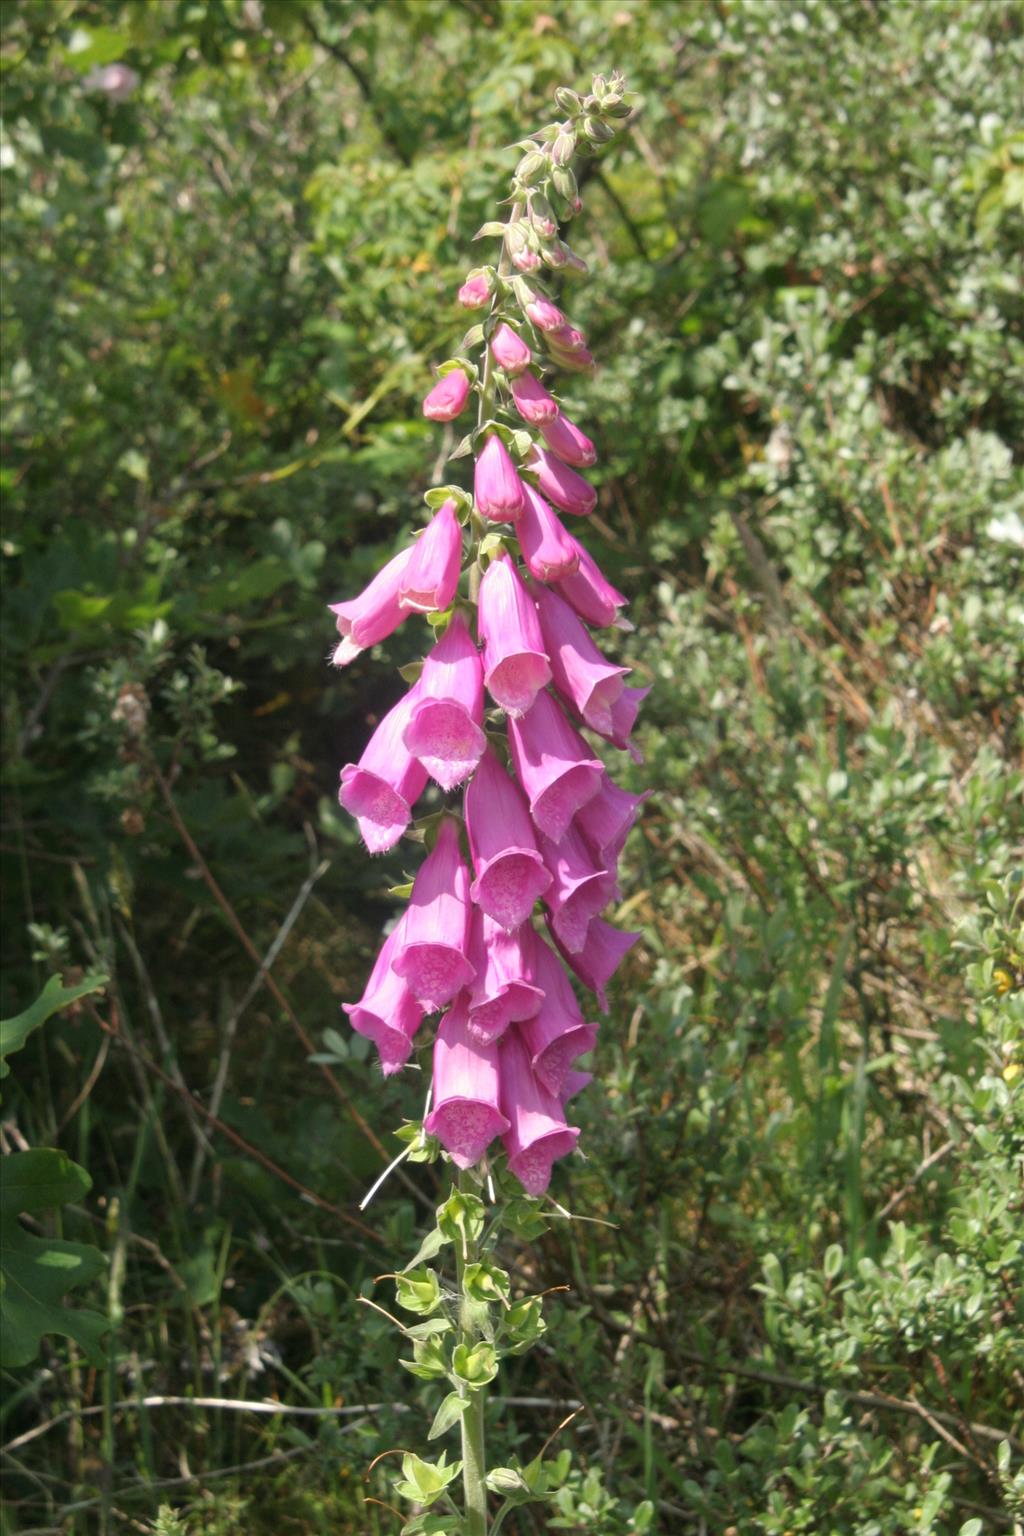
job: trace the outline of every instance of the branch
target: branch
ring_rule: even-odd
[[[366,73],[344,49],[340,44],[329,41],[322,35],[308,12],[302,12],[303,24],[315,43],[346,68],[354,80],[375,121],[382,136],[397,157],[406,168],[411,165],[411,156],[382,118],[373,91],[372,85]]]

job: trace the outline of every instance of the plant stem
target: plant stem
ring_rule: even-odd
[[[465,1508],[464,1536],[488,1536],[485,1440],[485,1417],[486,1387],[469,1391],[469,1405],[460,1420]],[[478,1242],[467,1239],[455,1245],[459,1294],[459,1326],[460,1342],[471,1348],[479,1337],[473,1303],[465,1294],[463,1283],[466,1266],[478,1259]],[[461,1192],[476,1194],[473,1184],[467,1173],[460,1171],[457,1185]]]

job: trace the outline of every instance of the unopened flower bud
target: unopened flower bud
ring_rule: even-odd
[[[610,142],[614,136],[614,130],[598,118],[587,116],[583,122],[583,133],[593,144],[604,144]]]
[[[629,116],[632,110],[629,104],[622,100],[619,95],[606,97],[602,105],[602,110],[605,115],[615,118],[624,118]]]
[[[577,141],[575,132],[571,126],[563,126],[554,141],[551,151],[551,159],[554,166],[559,167],[567,166],[575,154]]]
[[[552,173],[552,182],[556,191],[570,206],[574,205],[578,197],[578,188],[574,173],[567,167],[557,167]]]
[[[596,96],[601,97],[605,94],[608,89],[608,83],[604,74],[597,74],[592,77],[592,90]]]
[[[529,186],[535,183],[544,175],[548,164],[547,158],[541,151],[532,151],[523,156],[516,170],[516,177],[523,186]]]
[[[546,196],[538,192],[529,199],[529,216],[533,228],[543,239],[552,239],[557,233],[557,224],[552,207]]]
[[[543,262],[555,271],[567,265],[567,259],[565,254],[566,248],[562,242],[555,241],[544,246],[542,250]]]
[[[491,279],[487,273],[473,273],[468,276],[466,281],[458,291],[458,300],[465,308],[472,309],[483,307],[489,300],[492,288]]]
[[[541,264],[541,257],[537,252],[525,246],[521,249],[512,252],[511,259],[518,270],[524,272],[534,272],[538,270]]]
[[[578,94],[569,88],[563,86],[556,89],[554,93],[554,99],[557,106],[563,111],[570,113],[578,113],[581,108],[581,100]]]

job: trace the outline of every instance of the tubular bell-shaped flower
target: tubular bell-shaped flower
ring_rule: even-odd
[[[474,497],[478,511],[487,518],[498,521],[514,521],[521,516],[525,503],[524,486],[501,438],[496,434],[491,434],[476,461],[474,477]]]
[[[382,719],[357,764],[348,764],[342,770],[338,802],[356,818],[365,844],[371,853],[386,852],[399,841],[411,818],[411,808],[427,783],[427,771],[405,747],[403,735],[419,695],[418,684],[414,686]]]
[[[592,466],[596,460],[596,450],[592,441],[563,413],[559,412],[552,418],[537,418],[548,450],[565,464],[580,468]]]
[[[623,692],[623,679],[630,669],[608,663],[569,604],[553,590],[540,585],[531,595],[535,596],[546,651],[548,655],[555,685],[562,696],[572,704],[587,725],[604,735],[611,736],[615,728],[614,708]]]
[[[547,888],[552,879],[538,850],[527,810],[520,791],[490,749],[486,749],[465,794],[466,823],[476,877],[471,888],[471,897],[497,924],[510,931],[528,920],[536,900]]]
[[[486,1042],[498,1039],[510,1024],[533,1017],[539,1010],[543,1001],[543,991],[535,979],[535,950],[537,941],[532,926],[526,923],[508,932],[478,906],[473,915],[470,946],[470,958],[477,972],[469,992],[469,1029],[474,1036]]]
[[[571,1066],[580,1056],[594,1048],[597,1032],[596,1025],[586,1022],[566,973],[547,944],[538,935],[535,952],[535,972],[538,983],[544,990],[543,1002],[536,1015],[518,1025],[518,1033],[529,1050],[533,1072],[552,1093],[561,1094]]]
[[[482,1043],[469,1029],[467,999],[461,995],[440,1023],[434,1047],[433,1074],[434,1108],[423,1123],[426,1132],[439,1138],[459,1167],[466,1168],[476,1163],[496,1136],[510,1129],[510,1121],[500,1108],[499,1051],[498,1045]]]
[[[346,666],[363,650],[388,637],[404,619],[405,613],[400,604],[399,595],[402,578],[414,552],[410,547],[400,552],[382,568],[358,597],[341,603],[329,605],[336,618],[337,629],[341,639],[332,656],[333,665]]]
[[[518,525],[520,546],[528,569],[538,580],[548,582],[561,579],[571,574],[579,565],[579,547],[567,532],[552,509],[534,487],[523,483],[524,505]]]
[[[491,341],[491,351],[495,361],[510,377],[522,373],[530,364],[532,357],[530,349],[518,334],[508,324],[502,323],[497,329]]]
[[[556,843],[561,839],[574,815],[599,789],[604,766],[591,753],[586,743],[569,723],[558,704],[546,692],[541,692],[528,712],[520,719],[511,719],[509,726],[510,749],[517,776],[530,803],[530,813],[536,826]]]
[[[411,1052],[412,1039],[421,1022],[424,1012],[402,979],[393,972],[391,962],[396,949],[402,941],[403,918],[388,937],[379,953],[362,997],[357,1004],[344,1004],[343,1009],[355,1030],[373,1041],[378,1050],[384,1075],[391,1075],[405,1064]]]
[[[559,590],[581,617],[596,627],[622,626],[632,628],[626,621],[619,618],[619,609],[626,606],[628,600],[609,583],[590,554],[580,542],[572,538],[579,564],[576,570],[559,579]]]
[[[591,920],[599,915],[613,897],[616,881],[615,872],[598,860],[588,847],[582,834],[571,824],[558,844],[540,834],[539,844],[545,863],[552,876],[552,882],[543,896],[550,913],[552,927],[567,952],[576,953],[583,949]]]
[[[535,1077],[525,1046],[511,1031],[500,1046],[501,1104],[510,1128],[502,1135],[502,1143],[508,1155],[510,1169],[529,1194],[540,1195],[548,1188],[554,1161],[569,1154],[575,1146],[579,1136],[578,1128],[568,1125],[560,1101]]]
[[[525,468],[537,474],[539,491],[561,511],[578,516],[588,515],[596,506],[596,493],[591,485],[566,464],[552,454],[535,445],[525,463]]]
[[[571,952],[562,945],[552,926],[551,931],[561,953],[580,979],[590,990],[594,991],[603,1012],[608,1012],[607,984],[625,955],[640,937],[639,932],[628,932],[616,928],[599,917],[595,917],[589,925],[585,942],[579,951]]]
[[[460,612],[455,614],[442,638],[427,657],[418,684],[419,695],[403,733],[404,744],[443,789],[450,791],[473,771],[484,749],[483,716],[483,672],[480,656]]]
[[[556,402],[532,372],[524,372],[511,380],[510,388],[514,403],[521,417],[530,424],[540,425],[546,436],[545,428],[554,428],[559,416],[559,408]]]
[[[456,367],[439,379],[424,399],[422,408],[424,416],[434,421],[447,422],[455,419],[461,414],[467,403],[470,389],[470,380],[464,369]]]
[[[412,546],[411,557],[400,578],[398,592],[400,608],[407,611],[436,612],[446,610],[455,596],[460,573],[462,552],[462,532],[457,519],[454,501],[446,500]]]
[[[490,562],[480,584],[478,618],[479,632],[484,648],[484,681],[494,701],[512,717],[524,714],[531,706],[537,694],[551,679],[551,671],[535,606],[518,575],[512,561],[504,556]]]
[[[582,807],[574,820],[603,862],[609,866],[615,863],[637,818],[641,806],[650,794],[633,795],[617,786],[605,773],[598,793]]]
[[[442,821],[435,846],[416,875],[401,938],[391,964],[396,973],[406,981],[412,994],[429,1010],[440,1008],[450,1001],[460,989],[473,979],[474,969],[467,956],[469,929],[469,876],[459,850],[459,837],[455,822],[447,818]]]

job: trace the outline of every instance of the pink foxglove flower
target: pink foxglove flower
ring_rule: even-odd
[[[524,309],[528,317],[539,330],[546,332],[557,332],[567,325],[566,318],[561,310],[551,301],[544,296],[536,294],[525,302]]]
[[[495,434],[488,438],[475,464],[474,477],[474,495],[477,508],[483,516],[496,521],[516,520],[521,514],[525,503],[524,486],[501,438]]]
[[[460,415],[466,406],[470,389],[470,380],[463,368],[456,368],[444,375],[432,388],[423,401],[423,415],[430,420],[446,422],[452,421]]]
[[[524,466],[538,475],[539,491],[562,511],[579,516],[590,514],[596,504],[596,493],[590,484],[559,459],[535,445]]]
[[[468,277],[466,282],[458,289],[458,300],[465,308],[474,309],[483,307],[489,302],[492,286],[488,277],[484,274],[476,274]]]
[[[638,688],[624,687],[621,693],[611,707],[611,729],[599,731],[614,745],[623,750],[628,750],[633,761],[639,763],[643,761],[643,755],[639,748],[631,739],[631,733],[642,701],[650,693],[650,688]]]
[[[569,723],[559,706],[549,694],[541,691],[526,716],[510,720],[509,731],[511,753],[517,776],[527,796],[533,821],[544,834],[556,842],[564,835],[574,814],[600,789],[603,766],[591,753],[585,741]]]
[[[402,578],[414,552],[410,547],[399,553],[382,568],[359,596],[349,601],[329,605],[336,618],[337,629],[341,639],[332,657],[333,664],[339,666],[347,665],[363,650],[379,642],[395,631],[406,615],[400,604],[399,595]]]
[[[574,707],[587,725],[604,735],[611,736],[615,728],[614,708],[623,692],[623,679],[630,669],[608,663],[595,645],[586,629],[569,604],[552,589],[540,586],[534,591],[546,651],[548,655],[556,688]]]
[[[523,557],[530,572],[539,580],[545,582],[559,580],[573,573],[579,565],[579,545],[569,534],[544,498],[531,486],[524,483],[524,507],[517,530]]]
[[[530,917],[536,899],[546,890],[552,879],[536,846],[529,814],[519,789],[488,747],[465,793],[465,815],[476,877],[471,888],[471,898],[507,931],[516,928]]]
[[[580,468],[592,466],[596,461],[596,450],[592,441],[567,417],[560,412],[554,418],[540,420],[541,432],[550,451],[565,464]]]
[[[543,1194],[550,1182],[553,1162],[574,1150],[580,1130],[567,1124],[561,1104],[534,1076],[526,1049],[511,1031],[501,1045],[501,1103],[510,1128],[502,1135],[502,1143],[508,1155],[510,1169],[530,1196]]]
[[[616,862],[639,813],[640,807],[649,796],[649,792],[639,795],[633,795],[617,786],[606,773],[602,780],[600,790],[577,814],[575,821],[603,862],[609,866]]]
[[[580,832],[572,824],[557,845],[540,834],[540,849],[553,881],[543,897],[550,913],[552,928],[568,953],[579,953],[584,947],[590,922],[604,910],[614,895],[616,878],[614,870],[597,861]]]
[[[458,586],[462,553],[462,535],[452,499],[444,502],[412,547],[411,557],[399,581],[399,605],[404,610],[428,613],[443,611],[451,604]]]
[[[559,417],[559,408],[556,402],[532,372],[526,371],[511,381],[511,391],[513,400],[520,415],[526,422],[543,427],[553,426]]]
[[[586,1022],[566,973],[549,947],[538,937],[536,941],[536,972],[538,983],[544,990],[544,998],[539,1013],[517,1026],[517,1032],[529,1052],[534,1073],[547,1089],[556,1095],[562,1092],[571,1067],[580,1056],[594,1048],[597,1032],[596,1025]]]
[[[450,791],[474,770],[486,745],[483,730],[483,671],[480,656],[461,613],[455,613],[445,633],[425,661],[419,681],[419,696],[403,734],[404,744],[443,789]]]
[[[534,975],[536,935],[528,922],[509,932],[478,907],[472,921],[470,956],[477,973],[469,992],[469,1030],[477,1038],[488,1043],[501,1037],[510,1024],[532,1017],[540,1010],[544,995]]]
[[[552,348],[569,353],[579,353],[587,350],[586,337],[577,329],[567,324],[549,334],[548,341]]]
[[[559,580],[558,589],[582,618],[596,627],[633,627],[619,617],[619,609],[626,606],[628,600],[608,582],[592,557],[582,544],[573,539],[578,559],[578,569]]]
[[[406,915],[401,943],[397,947],[391,964],[396,973],[406,981],[415,998],[431,1011],[446,1005],[476,974],[467,956],[470,911],[468,873],[461,857],[456,823],[447,818],[442,822],[434,850],[429,854],[417,874]]]
[[[405,1064],[411,1052],[412,1039],[421,1022],[424,1010],[412,995],[405,983],[392,970],[391,963],[396,947],[400,944],[403,918],[386,940],[378,956],[362,997],[357,1004],[344,1004],[343,1009],[355,1030],[374,1042],[379,1052],[384,1075],[391,1075]]]
[[[342,769],[338,802],[356,818],[365,846],[372,853],[386,852],[399,841],[411,818],[411,808],[426,786],[427,770],[408,752],[403,741],[403,734],[419,696],[418,683],[384,716],[370,740],[357,765],[349,764]]]
[[[482,579],[479,594],[478,625],[484,648],[484,675],[486,687],[497,704],[513,717],[524,714],[532,705],[538,691],[552,679],[535,605],[518,576],[513,561],[503,556],[490,563]]]
[[[608,1012],[607,984],[627,952],[640,937],[639,933],[620,930],[598,917],[593,919],[588,928],[586,942],[580,951],[573,953],[565,949],[552,929],[555,941],[567,962],[586,986],[596,994],[602,1011]]]
[[[500,1109],[499,1050],[497,1044],[484,1044],[473,1036],[468,1027],[468,1005],[464,996],[460,996],[440,1024],[434,1048],[433,1071],[434,1108],[423,1123],[425,1131],[441,1140],[458,1167],[468,1168],[477,1162],[495,1137],[510,1128],[510,1122]]]
[[[512,328],[503,322],[497,328],[490,344],[494,360],[510,377],[519,374],[529,367],[532,357],[530,349]]]

